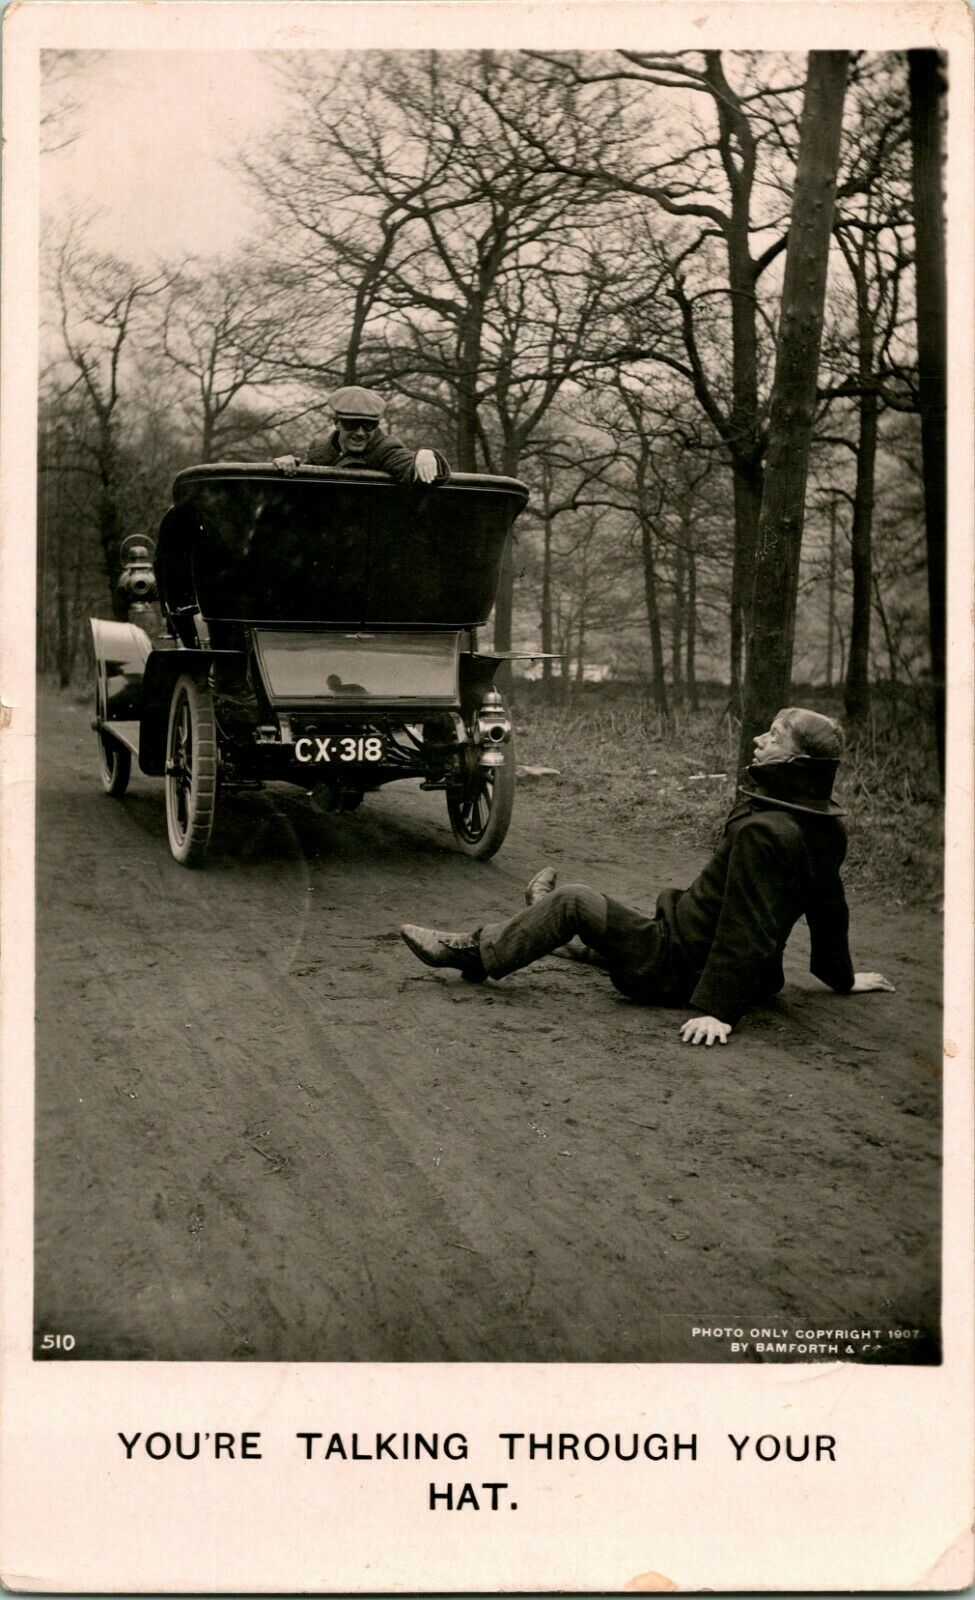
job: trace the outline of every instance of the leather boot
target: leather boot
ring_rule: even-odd
[[[557,880],[557,870],[549,865],[541,869],[529,880],[525,890],[525,897],[526,905],[531,906],[555,889]]]
[[[421,961],[432,968],[457,968],[468,982],[484,982],[487,976],[480,953],[478,933],[457,933],[434,930],[414,925],[405,925],[400,928],[400,935],[411,952]]]

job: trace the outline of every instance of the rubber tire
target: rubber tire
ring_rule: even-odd
[[[104,792],[112,798],[122,799],[128,786],[131,770],[131,755],[128,748],[100,731],[96,731],[99,771]],[[101,663],[96,663],[97,677],[95,712],[98,724],[104,724],[107,710],[105,689]]]
[[[448,813],[457,848],[468,857],[481,861],[490,859],[500,848],[507,834],[513,811],[516,783],[516,761],[513,736],[504,747],[504,762],[498,767],[478,767],[476,774],[483,802],[485,795],[489,795],[487,816],[479,832],[468,815],[469,803],[447,791]]]
[[[99,732],[97,736],[99,755],[99,767],[103,789],[108,796],[119,800],[123,797],[128,787],[131,771],[131,754],[128,748],[114,739]]]
[[[167,731],[165,789],[167,830],[171,853],[178,863],[187,867],[201,867],[207,854],[213,824],[218,777],[216,733],[212,694],[208,687],[185,673],[176,682],[171,700]],[[185,804],[185,820],[180,817],[180,785],[175,774],[169,771],[184,705],[188,722],[189,744],[189,781]]]

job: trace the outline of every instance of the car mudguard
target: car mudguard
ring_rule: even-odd
[[[152,643],[147,632],[131,622],[90,618],[96,673],[99,718],[106,723],[136,721],[140,716],[145,665],[152,652]]]
[[[142,772],[152,776],[162,776],[165,770],[166,744],[170,702],[176,681],[184,672],[205,678],[214,660],[238,661],[243,669],[246,664],[245,652],[213,649],[162,648],[152,650],[146,662],[143,680],[140,714],[139,768]]]

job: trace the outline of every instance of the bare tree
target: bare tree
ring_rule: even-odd
[[[941,98],[944,90],[940,60],[935,50],[908,51],[917,289],[919,393],[922,441],[932,676],[935,688],[939,767],[943,787],[945,756],[944,707],[946,661],[946,408],[947,294],[946,287]]]
[[[569,698],[573,685],[582,685],[594,652],[605,650],[608,637],[616,640],[639,619],[639,570],[623,519],[613,506],[582,503],[552,528],[553,545],[550,586],[553,649],[562,656],[562,698]]]
[[[685,380],[726,449],[733,476],[735,534],[731,592],[730,667],[733,706],[737,709],[767,437],[762,399],[764,314],[758,300],[758,281],[782,252],[786,238],[781,199],[761,165],[790,158],[784,130],[794,118],[792,107],[800,87],[794,62],[783,58],[776,73],[746,56],[737,58],[740,83],[731,82],[722,51],[663,54],[620,50],[593,67],[579,58],[544,56],[550,69],[587,96],[595,85],[625,86],[630,110],[646,121],[661,104],[661,90],[687,97],[677,137],[671,128],[647,165],[647,141],[636,137],[631,121],[608,157],[597,161],[583,147],[567,155],[551,144],[545,146],[546,159],[566,176],[586,176],[601,188],[650,204],[677,224],[672,237],[656,235],[657,280],[641,302],[631,299],[624,321],[630,325],[617,353],[621,358],[667,365]],[[661,297],[676,309],[676,342],[661,328]],[[727,314],[727,332],[709,336],[715,325],[715,296],[720,296]],[[690,107],[696,98],[708,116],[698,119]],[[715,269],[719,251],[724,257],[724,272]],[[756,250],[756,233],[767,241]]]
[[[542,465],[556,473],[559,493],[543,474],[541,515],[544,520],[543,581],[556,518],[583,509],[603,508],[614,514],[612,524],[620,540],[620,556],[630,551],[632,595],[642,595],[650,688],[655,708],[665,716],[670,714],[666,641],[669,629],[672,684],[676,687],[684,661],[691,701],[696,701],[696,652],[699,634],[698,589],[701,557],[712,560],[715,547],[723,551],[730,499],[728,492],[712,494],[702,513],[701,487],[707,482],[716,490],[717,441],[700,427],[691,403],[661,391],[661,386],[642,385],[619,373],[613,385],[597,384],[562,411],[563,437],[548,441]]]
[[[38,667],[43,671],[55,669],[61,689],[70,685],[77,656],[84,601],[88,596],[92,560],[91,531],[94,526],[94,478],[77,451],[78,431],[69,410],[43,398],[39,410],[38,558],[37,611]]]
[[[791,675],[799,562],[803,528],[808,457],[813,428],[831,231],[833,219],[848,65],[847,51],[810,52],[780,317],[780,327],[770,415],[769,459],[760,520],[739,760],[742,768],[750,762],[753,740],[787,699]]]
[[[851,124],[842,160],[834,231],[853,289],[851,305],[840,291],[834,294],[832,324],[824,339],[824,366],[839,378],[822,386],[827,416],[816,432],[829,444],[850,449],[856,464],[851,526],[852,611],[845,688],[847,723],[854,737],[864,727],[870,708],[870,634],[873,605],[872,550],[876,466],[883,409],[913,405],[899,358],[912,313],[905,289],[911,258],[904,233],[910,221],[906,87],[885,57],[861,66],[851,97]],[[837,420],[837,398],[844,409]]]
[[[532,147],[511,130],[522,122],[550,124],[560,113],[559,97],[551,88],[545,97],[525,76],[524,59],[487,53],[348,58],[325,89],[314,82],[315,64],[300,65],[297,88],[300,117],[265,157],[248,165],[277,225],[273,258],[284,261],[296,309],[291,369],[390,384],[430,414],[439,414],[459,468],[517,473],[522,454],[566,383],[593,357],[591,342],[611,277],[598,236],[602,214],[586,179],[569,182],[540,163]],[[516,555],[512,540],[502,570],[493,631],[496,649],[510,648]],[[328,350],[311,339],[313,298],[300,292],[300,271],[313,290],[327,282]],[[294,338],[295,328],[307,331],[307,353]]]
[[[179,406],[194,440],[193,458],[208,462],[266,433],[280,419],[261,405],[270,385],[280,378],[276,363],[278,332],[275,321],[266,316],[266,291],[263,277],[245,267],[222,262],[184,265],[162,296],[155,341],[164,365],[179,379]]]
[[[40,51],[40,67],[42,106],[41,113],[41,151],[44,156],[54,154],[72,144],[79,136],[86,73],[107,54],[104,50],[46,49]]]
[[[82,402],[74,413],[78,423],[78,446],[92,464],[98,486],[96,516],[99,541],[113,606],[121,616],[116,588],[120,568],[119,543],[123,533],[122,487],[119,422],[128,357],[135,334],[144,332],[143,318],[148,303],[168,286],[171,275],[162,270],[140,272],[112,256],[92,251],[85,243],[82,224],[73,222],[52,252],[47,284],[60,340],[60,361],[50,376],[51,391]]]
[[[558,569],[561,547],[556,533],[563,520],[577,514],[590,493],[597,494],[603,471],[615,452],[598,448],[588,437],[584,449],[572,448],[571,425],[568,417],[559,419],[563,430],[561,436],[549,428],[540,430],[534,437],[524,464],[525,476],[536,491],[524,517],[527,530],[537,523],[540,534],[537,571],[537,596],[541,648],[547,657],[555,650],[555,592],[560,576]],[[542,681],[548,690],[553,679],[552,661],[545,658],[542,663]]]

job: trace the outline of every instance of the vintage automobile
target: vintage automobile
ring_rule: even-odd
[[[128,621],[91,619],[96,672],[96,732],[103,789],[117,799],[125,793],[134,756],[142,773],[163,777],[169,845],[177,862],[198,867],[207,855],[218,795],[279,780],[307,789],[320,810],[351,810],[367,793],[397,779],[420,778],[422,788],[443,791],[456,844],[466,855],[485,860],[498,850],[509,828],[515,789],[515,758],[510,715],[493,679],[504,656],[478,650],[476,633],[493,608],[505,542],[529,492],[515,479],[460,473],[440,487],[403,486],[376,472],[304,466],[288,477],[269,464],[218,463],[181,471],[155,545],[131,536],[125,543],[119,589],[128,606]]]

